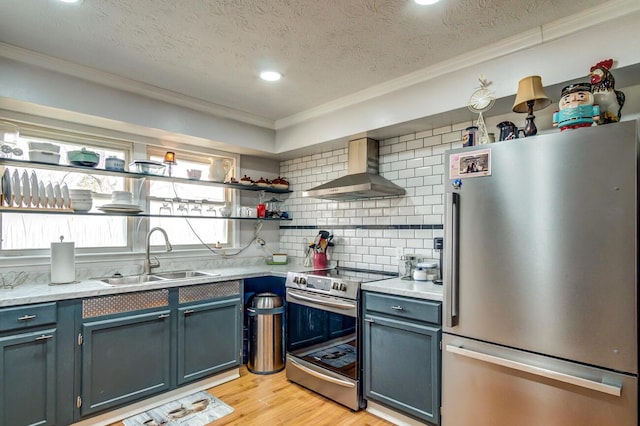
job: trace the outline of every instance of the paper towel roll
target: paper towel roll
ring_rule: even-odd
[[[61,242],[59,243],[51,243],[51,282],[55,284],[64,283],[69,283],[75,281],[75,247],[74,242]]]

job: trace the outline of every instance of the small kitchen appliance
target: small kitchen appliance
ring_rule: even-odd
[[[360,289],[361,283],[381,280],[396,277],[397,274],[375,271],[341,268],[318,270],[306,273],[289,272],[285,283],[286,291],[287,348],[286,361],[286,378],[354,410],[358,410],[364,407],[362,388],[362,374]]]

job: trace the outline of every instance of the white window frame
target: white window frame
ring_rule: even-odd
[[[104,148],[123,151],[126,163],[133,157],[134,142],[125,140],[98,136],[90,134],[72,132],[63,130],[16,123],[20,129],[20,139],[27,139],[31,138],[53,142],[66,143],[81,146]],[[76,248],[76,253],[80,255],[87,254],[98,254],[131,253],[135,251],[135,244],[134,239],[135,225],[131,219],[126,219],[126,245],[117,247],[90,247]],[[33,258],[50,255],[50,249],[44,248],[36,248],[38,249],[2,250],[0,259]],[[131,190],[132,182],[123,176],[125,190]],[[29,154],[25,151],[23,158],[27,158]],[[20,213],[6,213],[13,215]],[[0,221],[3,219],[0,214]]]
[[[172,147],[149,145],[146,150],[147,158],[156,157],[162,158],[167,151],[175,152],[177,164],[174,168],[179,166],[181,159],[188,161],[199,162],[205,164],[202,157],[209,158],[221,158],[229,160],[231,165],[228,177],[235,177],[239,156],[232,154],[212,151],[208,152],[190,150],[183,147]],[[227,242],[222,244],[223,248],[235,247],[238,243],[239,234],[237,222],[233,220],[225,220],[227,227]],[[176,244],[172,243],[174,251],[207,251],[209,250],[200,243],[188,244]],[[227,204],[235,210],[236,200],[236,191],[229,188],[224,188],[224,198]],[[224,219],[206,217],[201,218],[187,219],[193,222],[210,220],[219,221]],[[150,199],[146,197],[147,212],[150,208]],[[151,221],[151,217],[146,223],[148,231]],[[149,185],[145,185],[145,191],[148,195],[149,189]],[[209,242],[209,247],[213,249],[215,242]],[[180,218],[170,219],[173,220],[186,220]],[[203,178],[206,179],[206,174],[203,172]],[[161,245],[155,245],[152,247],[161,247]]]

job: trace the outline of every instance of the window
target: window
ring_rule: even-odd
[[[194,179],[194,185],[165,181],[149,181],[149,213],[163,215],[182,215],[211,217],[219,215],[219,209],[227,203],[231,204],[231,190],[220,187],[198,185],[198,181]],[[151,217],[150,222],[150,228],[161,227],[167,231],[173,246],[183,246],[183,248],[198,247],[203,243],[212,246],[218,243],[224,246],[232,245],[232,221],[222,220],[205,220],[186,218]],[[188,178],[188,170],[197,170],[201,172],[201,179],[210,181],[210,167],[215,160],[223,159],[229,169],[229,173],[233,173],[235,162],[233,158],[215,156],[176,151],[177,164],[171,167],[172,177]],[[149,148],[148,153],[152,161],[163,162],[165,151],[157,148]],[[151,241],[152,245],[160,245],[164,243],[160,234],[154,234]]]
[[[15,251],[23,254],[34,253],[50,248],[50,243],[56,241],[62,236],[67,241],[74,241],[77,249],[81,251],[121,251],[131,247],[127,218],[113,216],[101,218],[100,226],[96,226],[96,218],[79,215],[50,215],[42,214],[48,209],[42,206],[32,207],[39,214],[27,214],[9,213],[0,215],[2,237],[0,247],[4,255]],[[45,187],[45,193],[50,183],[52,189],[61,188],[65,185],[70,189],[87,189],[92,191],[92,211],[96,211],[98,206],[111,202],[111,193],[115,190],[129,190],[127,179],[115,176],[92,175],[64,170],[32,169],[28,167],[4,166],[10,174],[27,175],[31,182],[31,175],[35,174],[38,183]],[[98,168],[104,168],[104,159],[113,155],[128,160],[131,149],[131,144],[115,141],[92,140],[84,136],[76,135],[40,136],[44,132],[33,131],[38,136],[30,136],[24,129],[15,146],[23,150],[23,155],[15,155],[16,150],[2,154],[7,157],[30,159],[30,143],[41,142],[54,144],[60,147],[60,164],[67,164],[67,152],[84,148],[98,153],[100,157]],[[26,208],[26,200],[21,206]],[[29,184],[29,193],[33,192]],[[21,192],[24,185],[19,185]]]
[[[29,182],[33,174],[45,186],[73,189],[91,190],[92,202],[90,213],[99,213],[99,206],[112,203],[112,191],[129,191],[133,193],[133,202],[157,217],[138,219],[134,216],[110,216],[100,217],[78,214],[63,215],[46,213],[48,206],[29,207],[36,214],[15,212],[0,214],[0,256],[23,256],[47,254],[51,244],[63,236],[65,241],[74,241],[77,253],[133,252],[141,249],[146,232],[153,227],[162,227],[168,232],[171,243],[176,249],[202,249],[202,242],[212,247],[218,243],[224,246],[233,245],[235,221],[172,217],[163,217],[184,215],[209,217],[220,214],[219,209],[227,204],[233,205],[234,191],[227,188],[199,184],[175,183],[167,180],[133,179],[115,175],[90,174],[83,172],[76,172],[71,168],[60,170],[9,165],[0,165],[0,177],[7,168],[10,174],[27,175]],[[167,149],[147,146],[121,140],[44,128],[21,126],[19,139],[10,141],[11,149],[0,150],[0,156],[31,160],[29,151],[34,142],[54,144],[60,147],[60,164],[67,165],[67,152],[85,148],[100,155],[98,169],[104,169],[105,159],[112,155],[130,162],[134,151],[154,161],[162,162]],[[210,166],[221,161],[228,167],[229,176],[233,176],[237,158],[213,154],[171,150],[176,152],[177,162],[171,169],[173,177],[188,178],[188,170],[200,170],[202,180],[210,180]],[[160,233],[153,233],[151,245],[164,245]],[[5,145],[8,141],[0,141],[0,146]]]

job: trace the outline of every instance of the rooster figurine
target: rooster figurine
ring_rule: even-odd
[[[594,103],[599,105],[600,109],[600,117],[597,124],[605,124],[619,121],[621,116],[621,110],[625,101],[625,97],[624,93],[615,89],[615,80],[610,71],[613,64],[613,59],[608,59],[598,63],[590,68],[590,73],[591,91],[594,96]]]

